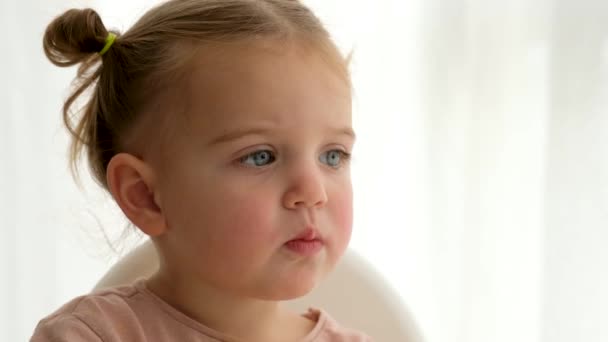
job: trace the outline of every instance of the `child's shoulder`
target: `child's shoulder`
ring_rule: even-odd
[[[182,339],[186,336],[193,341],[231,341],[232,339],[193,320],[170,306],[148,290],[143,280],[139,280],[132,285],[116,287],[98,291],[73,299],[39,322],[31,339],[32,342],[94,341],[167,341]],[[315,322],[315,327],[302,342],[371,342],[371,338],[360,332],[340,326],[325,310],[311,308],[303,316]]]
[[[40,321],[36,327],[31,341],[107,341],[111,340],[124,339],[126,335],[135,338],[141,326],[140,318],[135,314],[134,305],[137,301],[139,292],[135,285],[126,285],[98,291],[74,298]]]

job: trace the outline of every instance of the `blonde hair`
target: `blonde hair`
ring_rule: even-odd
[[[56,18],[48,25],[43,40],[44,51],[49,60],[57,66],[66,67],[81,63],[75,81],[75,89],[65,102],[63,108],[64,123],[73,137],[70,149],[70,164],[74,175],[77,175],[79,157],[85,151],[94,180],[107,190],[105,174],[109,161],[115,154],[125,151],[128,133],[139,120],[142,112],[154,101],[161,101],[161,90],[167,89],[187,75],[188,54],[183,51],[184,44],[191,44],[233,42],[262,37],[269,37],[295,41],[318,50],[339,74],[350,84],[347,64],[318,18],[298,0],[171,0],[147,11],[124,35],[117,31],[112,31],[117,37],[110,49],[100,57],[99,52],[103,49],[109,33],[97,12],[91,9],[71,9]],[[74,122],[70,114],[77,99],[87,90],[91,90],[90,98],[81,109],[82,116]]]

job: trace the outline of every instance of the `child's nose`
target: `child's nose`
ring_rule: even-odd
[[[305,170],[301,170],[296,174],[292,174],[289,180],[288,187],[283,197],[283,206],[289,209],[295,209],[299,207],[313,208],[314,207],[322,207],[328,200],[323,177],[321,170],[317,168],[309,168]]]

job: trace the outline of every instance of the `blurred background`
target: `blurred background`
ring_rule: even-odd
[[[355,230],[351,247],[375,265],[400,295],[429,342],[475,342],[502,341],[537,342],[608,341],[608,39],[608,0],[524,0],[502,1],[476,0],[309,0],[309,4],[324,21],[345,53],[354,51],[352,70],[355,86],[355,128],[358,138],[353,164],[355,195]],[[50,20],[68,8],[90,6],[98,10],[107,27],[125,31],[136,18],[158,1],[3,0],[0,4],[0,104],[0,341],[27,341],[37,321],[68,300],[89,291],[119,255],[138,242],[135,237],[120,238],[126,222],[109,197],[101,192],[83,172],[81,189],[73,182],[66,162],[68,138],[61,121],[61,107],[76,69],[58,69],[44,58],[41,37]],[[123,241],[111,249],[105,241]]]

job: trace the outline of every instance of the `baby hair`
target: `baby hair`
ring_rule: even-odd
[[[54,19],[47,27],[43,41],[44,53],[53,64],[64,67],[80,64],[74,83],[74,89],[63,105],[63,120],[73,139],[70,148],[70,164],[74,175],[77,174],[79,158],[85,153],[93,178],[107,190],[106,171],[110,159],[119,152],[131,152],[137,143],[138,127],[150,113],[162,113],[161,118],[165,120],[176,112],[172,106],[176,103],[193,58],[199,53],[206,53],[215,47],[227,44],[269,39],[278,40],[282,45],[296,44],[319,53],[332,69],[350,85],[347,63],[318,18],[298,0],[170,0],[151,9],[124,33],[106,28],[97,12],[92,9],[71,9]],[[82,106],[75,109],[77,100],[86,94],[87,98]]]

